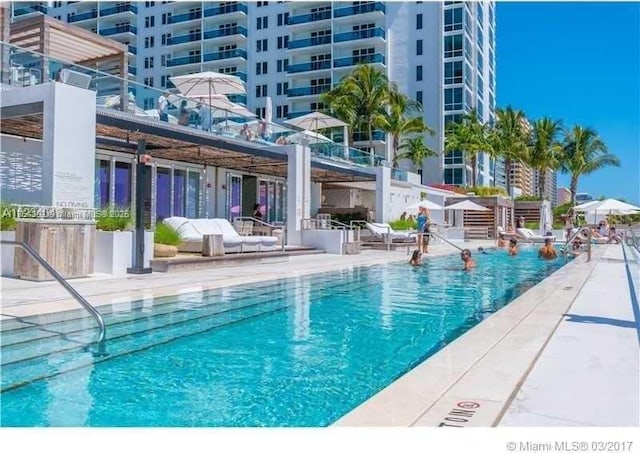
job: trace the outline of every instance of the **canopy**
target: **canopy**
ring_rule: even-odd
[[[489,211],[489,209],[473,202],[469,200],[464,200],[466,201],[459,202],[445,207],[445,209],[450,210],[478,211]]]
[[[303,142],[299,144],[304,144],[309,142],[309,141],[333,143],[333,141],[327,137],[319,133],[308,130],[303,130],[305,131],[297,132],[286,137],[293,143]]]
[[[439,205],[426,199],[419,202],[410,205],[405,208],[406,211],[416,211],[420,208],[424,208],[432,210],[442,210],[443,206]]]
[[[181,94],[188,97],[210,97],[216,94],[246,94],[244,82],[237,76],[209,71],[199,73],[170,77],[171,82],[174,84]]]
[[[285,121],[283,122],[285,123],[302,129],[313,130],[336,127],[347,126],[347,124],[340,120],[320,112],[313,112],[308,114]]]
[[[599,211],[614,214],[631,211],[640,211],[640,207],[635,206],[615,199],[608,199],[587,203],[574,207],[574,210],[578,211],[587,212]]]

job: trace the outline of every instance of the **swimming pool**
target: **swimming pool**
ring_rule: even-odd
[[[518,258],[508,257],[504,251],[492,250],[489,255],[473,254],[479,267],[471,272],[462,272],[459,255],[430,259],[417,269],[402,263],[355,268],[267,283],[231,287],[213,291],[187,293],[167,298],[101,307],[108,326],[107,355],[101,355],[83,345],[96,335],[91,318],[65,319],[61,314],[2,323],[1,426],[327,426],[563,265],[565,260],[539,261],[534,248],[523,248]]]

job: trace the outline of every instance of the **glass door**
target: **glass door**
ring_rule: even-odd
[[[173,216],[183,217],[185,216],[186,194],[186,171],[184,170],[174,169],[173,190]]]
[[[259,180],[259,194],[258,201],[260,205],[260,210],[262,214],[262,218],[265,222],[269,222],[268,215],[268,208],[269,204],[268,193],[268,188],[269,182],[265,180]]]
[[[268,214],[267,218],[269,223],[273,223],[276,219],[276,212],[277,208],[276,199],[276,181],[270,181],[268,187],[268,205],[267,203],[268,210]]]
[[[236,217],[241,216],[242,202],[242,175],[234,175],[228,172],[227,177],[226,209],[228,219],[232,221]]]
[[[162,221],[162,220],[171,216],[171,169],[164,167],[157,167],[156,172],[156,222]]]
[[[187,173],[186,204],[186,217],[191,218],[199,218],[200,214],[200,180],[201,172],[198,170],[189,170]]]

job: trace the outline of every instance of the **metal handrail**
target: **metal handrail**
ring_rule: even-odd
[[[585,231],[586,231],[587,241],[587,261],[589,262],[591,261],[592,245],[592,231],[590,227],[581,227],[569,237],[562,249],[563,252],[566,256],[568,247],[578,235]]]
[[[440,239],[457,249],[461,251],[465,250],[462,248],[440,235],[431,231],[428,233],[424,233],[435,237],[436,237]]]
[[[97,322],[100,329],[100,333],[97,342],[101,344],[104,342],[106,334],[106,326],[101,314],[68,283],[64,277],[63,277],[27,243],[18,241],[5,240],[1,240],[0,244],[5,245],[11,245],[20,247],[51,274],[80,304],[84,308],[94,317]]]
[[[281,247],[282,251],[285,251],[286,233],[286,224],[280,225],[271,224],[260,219],[250,216],[239,216],[234,218],[234,220],[247,221],[252,221],[261,225],[268,227],[272,229],[282,229]]]

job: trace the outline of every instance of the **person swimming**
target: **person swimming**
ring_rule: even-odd
[[[476,265],[475,261],[471,258],[471,253],[469,249],[465,249],[461,251],[461,258],[464,263],[463,271],[464,270],[469,270],[474,269]]]
[[[410,258],[409,264],[413,266],[419,266],[422,264],[421,259],[421,255],[422,255],[419,250],[415,250],[412,255],[411,260]]]
[[[539,249],[538,256],[541,258],[547,259],[549,260],[557,258],[557,252],[553,246],[551,238],[545,238],[544,246]]]
[[[515,238],[511,238],[509,242],[508,251],[509,256],[514,256],[518,254],[517,240]]]
[[[479,247],[478,248],[478,252],[484,254],[490,254],[481,246]]]

